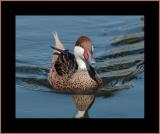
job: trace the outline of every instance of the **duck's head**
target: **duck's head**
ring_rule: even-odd
[[[90,38],[86,36],[82,36],[79,38],[78,39],[75,44],[74,53],[78,66],[81,69],[87,69],[87,66],[88,64],[91,65],[95,63],[95,60],[93,55],[94,53],[94,47]]]

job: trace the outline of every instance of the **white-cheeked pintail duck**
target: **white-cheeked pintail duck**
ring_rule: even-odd
[[[86,36],[82,36],[76,41],[74,49],[74,54],[70,53],[67,49],[65,49],[58,36],[57,33],[53,33],[53,36],[55,40],[55,45],[54,47],[50,46],[55,50],[53,50],[52,61],[50,71],[48,77],[48,79],[53,88],[57,90],[71,92],[76,93],[80,93],[84,91],[88,91],[91,90],[93,91],[99,87],[103,85],[102,80],[98,75],[95,70],[92,66],[92,63],[95,62],[93,57],[94,49],[91,39]]]

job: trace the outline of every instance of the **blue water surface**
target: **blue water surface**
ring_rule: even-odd
[[[130,34],[135,34],[143,32],[143,22],[139,19],[144,16],[16,16],[16,101],[16,118],[73,118],[76,111],[76,108],[73,102],[71,94],[68,94],[55,92],[48,86],[47,75],[51,62],[52,51],[49,46],[55,43],[52,36],[52,32],[57,32],[62,42],[66,48],[73,52],[75,42],[80,36],[85,35],[92,39],[95,49],[95,53],[94,55],[97,60],[97,68],[98,72],[101,76],[110,77],[113,73],[120,75],[119,71],[124,69],[129,69],[138,63],[140,61],[132,62],[133,60],[126,61],[126,68],[124,63],[126,59],[144,58],[144,54],[143,51],[144,47],[134,47],[130,52],[125,55],[120,53],[120,56],[106,56],[113,53],[112,50],[135,45],[140,44],[145,45],[143,40],[132,44],[112,45],[113,39]],[[113,95],[106,97],[102,95],[96,97],[96,99],[89,111],[90,118],[144,118],[144,73],[142,73],[128,82],[133,86],[130,89],[113,92]],[[120,61],[120,67],[116,64],[116,60]],[[102,58],[98,62],[98,58],[105,56],[108,58]],[[119,54],[119,51],[115,52]],[[111,66],[112,62],[114,66]],[[127,51],[126,49],[122,51]]]

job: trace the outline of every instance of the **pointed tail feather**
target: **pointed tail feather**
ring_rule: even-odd
[[[64,52],[62,51],[65,50],[65,49],[59,38],[57,33],[56,32],[52,32],[53,37],[55,40],[55,46],[53,47],[51,45],[51,49],[52,47],[53,49],[53,53],[60,53]],[[52,60],[52,69],[54,69],[55,64],[59,56],[57,55],[53,55]]]
[[[65,50],[65,49],[59,38],[57,33],[56,32],[52,32],[52,34],[55,40],[55,47],[59,49]],[[55,51],[56,51],[56,50],[55,49]]]

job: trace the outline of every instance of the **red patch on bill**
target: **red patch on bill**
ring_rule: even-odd
[[[88,53],[85,49],[84,54],[85,61],[86,60],[88,60],[88,56],[89,58]]]

